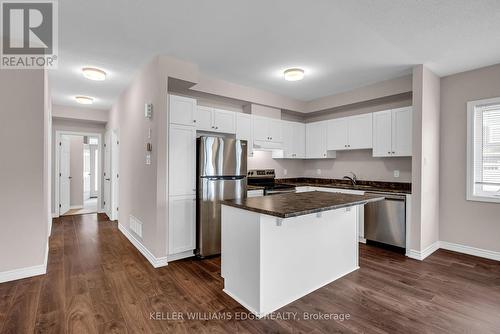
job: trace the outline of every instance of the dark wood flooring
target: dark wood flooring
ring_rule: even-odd
[[[222,292],[223,283],[220,275],[220,258],[199,261],[190,259],[170,263],[166,268],[154,269],[117,229],[117,224],[109,221],[102,215],[67,216],[54,221],[50,249],[47,275],[0,284],[0,333],[247,333],[500,333],[500,263],[446,251],[440,250],[422,262],[409,259],[401,255],[370,246],[360,245],[360,269],[279,310],[273,319],[243,319],[247,313],[241,306]],[[336,314],[349,314],[348,320],[330,319],[306,320],[305,316],[311,314],[321,315]],[[188,312],[205,312],[200,315],[211,320],[187,320]],[[284,312],[296,312],[297,320],[279,319],[293,314]],[[151,312],[161,312],[155,314],[156,320],[151,319]],[[176,316],[185,320],[166,319]]]

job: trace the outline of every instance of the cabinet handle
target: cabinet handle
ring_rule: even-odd
[[[393,152],[392,150],[392,154],[395,154],[394,150]]]
[[[218,126],[216,126],[216,129],[218,129]]]
[[[196,123],[196,120],[193,120],[193,123]]]
[[[389,154],[391,154],[390,150],[388,153]]]

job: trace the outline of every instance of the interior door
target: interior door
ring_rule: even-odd
[[[90,197],[98,197],[99,191],[99,183],[98,179],[100,174],[99,173],[99,150],[98,145],[89,145],[90,147]]]
[[[59,144],[60,152],[60,179],[59,184],[60,188],[59,195],[59,210],[60,216],[70,210],[70,188],[71,184],[70,165],[70,147],[71,145],[70,138],[66,136],[61,136],[60,145]]]
[[[86,144],[84,144],[83,153],[84,155],[83,159],[84,163],[83,170],[83,175],[84,197],[84,201],[90,198],[91,196],[91,154],[90,145]]]
[[[104,168],[103,172],[104,180],[104,210],[111,219],[111,209],[110,211],[111,205],[111,135],[108,131],[105,136],[104,147]]]

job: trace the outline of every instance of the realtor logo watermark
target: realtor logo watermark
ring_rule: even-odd
[[[14,69],[57,68],[58,58],[58,41],[57,2],[48,0],[33,0],[29,1],[1,1],[1,16],[2,20],[1,29],[2,38],[1,47],[1,60],[0,67]]]

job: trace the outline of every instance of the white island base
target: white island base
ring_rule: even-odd
[[[355,206],[283,219],[222,204],[222,241],[221,274],[224,279],[224,292],[230,296],[259,318],[268,314],[359,268],[358,263],[358,233],[357,218],[359,207]]]

